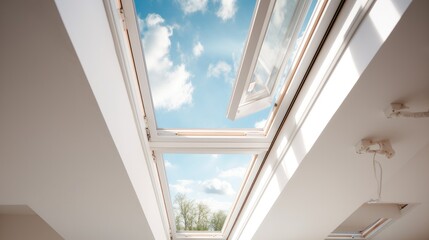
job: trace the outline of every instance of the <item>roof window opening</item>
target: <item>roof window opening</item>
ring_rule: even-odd
[[[317,1],[313,0],[292,1],[288,0],[278,0],[275,4],[272,10],[267,5],[266,14],[257,19],[261,22],[270,20],[266,27],[262,26],[259,28],[255,27],[251,30],[244,56],[242,60],[238,77],[235,83],[235,88],[230,103],[227,116],[231,119],[236,119],[260,112],[261,110],[273,108],[274,104],[281,89],[287,83],[286,79],[291,75],[291,71],[294,64],[298,59],[299,53],[304,50],[301,46],[305,38],[311,37],[306,35],[310,20],[315,12]],[[263,39],[259,37],[266,33]]]
[[[152,112],[150,115],[157,129],[263,129],[273,109],[276,96],[283,85],[298,54],[311,18],[316,8],[317,0],[292,1],[288,0],[268,1],[247,0],[223,1],[135,1],[135,6],[147,76],[144,77],[151,94],[144,102]],[[268,24],[260,28],[261,19]],[[253,41],[258,41],[254,49]]]
[[[233,210],[238,197],[240,197],[241,190],[255,157],[250,154],[163,154],[161,161],[165,168],[164,189],[165,195],[170,197],[168,201],[171,225],[174,226],[176,233],[202,232],[209,232],[222,234],[225,224],[228,220]]]
[[[152,103],[158,128],[167,129],[176,128],[252,128],[268,114],[268,110],[257,115],[238,121],[232,121],[226,118],[226,114],[229,100],[252,18],[256,0],[234,1],[135,1],[136,10],[150,88],[152,95]]]
[[[307,72],[309,65],[304,62],[315,57],[314,51],[321,43],[320,37],[326,35],[326,29],[318,28],[320,19],[324,24],[333,19],[322,18],[329,1],[305,0],[243,0],[217,1],[205,0],[193,1],[185,0],[163,1],[127,0],[109,0],[118,11],[108,14],[112,21],[112,28],[118,34],[113,36],[118,48],[118,59],[123,66],[127,88],[142,135],[147,137],[148,145],[147,153],[153,158],[151,177],[158,184],[156,191],[163,222],[167,234],[176,240],[193,239],[205,239],[224,240],[229,238],[249,197],[270,146],[283,118],[278,112],[289,107],[303,80],[295,77],[294,72]],[[332,4],[330,12],[339,5]]]

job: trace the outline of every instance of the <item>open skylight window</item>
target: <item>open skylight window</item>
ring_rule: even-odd
[[[140,76],[140,86],[150,129],[159,135],[159,130],[164,131],[166,136],[171,134],[163,130],[175,129],[196,129],[207,130],[230,129],[258,131],[264,130],[267,124],[271,125],[276,117],[278,104],[274,103],[278,95],[284,95],[283,89],[288,89],[294,69],[299,62],[306,45],[313,33],[308,31],[317,24],[313,17],[319,8],[317,0],[290,1],[283,0],[273,1],[248,0],[222,1],[189,1],[183,0],[162,2],[134,0],[134,11],[127,10],[126,15],[136,19],[138,32],[130,35],[134,55],[142,53],[142,61],[135,59],[137,71]]]
[[[199,234],[211,234],[211,236],[216,233],[218,237],[222,238],[225,232],[226,224],[230,219],[232,213],[243,186],[243,180],[247,178],[249,172],[254,161],[255,157],[250,154],[162,154],[161,164],[165,167],[165,176],[163,177],[165,197],[170,196],[168,203],[170,223],[178,237]]]
[[[315,12],[317,1],[313,0],[292,1],[290,0],[277,0],[273,8],[269,5],[269,1],[266,1],[261,14],[256,16],[255,21],[264,22],[268,22],[268,24],[254,25],[250,33],[243,58],[241,64],[240,69],[228,110],[228,118],[233,119],[237,119],[254,113],[273,106],[275,102],[276,96],[284,85],[289,83],[285,79],[290,77],[293,66],[301,52],[305,50],[301,46],[305,39],[311,36],[307,31],[311,18]]]
[[[290,0],[212,1],[208,0],[196,1],[179,0],[173,1],[105,0],[107,12],[111,26],[114,40],[137,125],[143,143],[150,172],[156,192],[163,223],[168,235],[177,240],[210,238],[216,240],[227,239],[239,222],[238,216],[245,206],[270,146],[289,108],[293,103],[292,97],[298,92],[307,71],[318,50],[332,19],[323,17],[328,7],[330,13],[336,12],[338,3],[312,0],[299,1]],[[257,37],[262,45],[265,38],[287,51],[276,56],[277,61],[268,58],[263,61],[270,62],[269,71],[277,71],[277,79],[263,83],[272,86],[269,95],[278,96],[276,103],[261,111],[250,109],[255,113],[233,121],[227,119],[226,110],[240,60],[244,62],[249,59],[257,63],[259,51],[240,57],[248,37],[245,53],[249,53],[249,42],[253,37],[248,35],[250,27],[253,34],[259,25],[267,27],[270,20],[278,20],[282,27],[281,32],[286,34],[289,47],[285,48],[282,33],[271,40],[267,36],[276,30],[261,31]],[[178,208],[179,199],[183,202],[192,202],[197,213],[199,205],[209,216],[204,224],[186,223]],[[255,80],[252,84],[251,79],[246,89],[251,89],[248,99],[257,101],[258,91],[264,87]],[[272,14],[275,1],[278,6],[289,6],[285,13],[293,15]],[[210,219],[217,213],[222,220],[215,226]],[[264,14],[264,20],[257,20],[259,14]],[[253,68],[249,72],[249,76],[253,75]],[[243,63],[239,73],[243,72]]]
[[[251,22],[256,0],[220,1],[148,1],[135,0],[135,4],[148,79],[151,95],[151,99],[157,127],[163,129],[172,129],[184,128],[188,129],[253,128],[269,114],[268,110],[257,115],[236,121],[232,121],[226,118],[228,103]]]

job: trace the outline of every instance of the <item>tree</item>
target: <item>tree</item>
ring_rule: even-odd
[[[176,210],[175,219],[176,229],[177,231],[182,230],[185,228],[183,227],[182,226],[181,216]]]
[[[209,229],[210,219],[209,221],[210,208],[206,205],[202,203],[198,203],[197,205],[197,209],[196,228],[193,230],[202,231],[206,231]]]
[[[214,213],[213,214],[211,219],[211,223],[210,225],[212,230],[215,231],[221,231],[227,216],[226,213],[220,210]]]
[[[193,226],[196,218],[195,204],[194,201],[187,199],[186,195],[184,194],[178,193],[175,198],[175,204],[177,204],[178,208],[178,210],[176,214],[176,229],[179,230],[193,230]]]
[[[174,205],[175,207],[175,218],[176,230],[179,231],[183,230],[184,231],[221,231],[227,216],[226,213],[220,210],[212,214],[210,208],[205,204],[200,202],[196,203],[192,200],[188,199],[186,195],[179,192],[175,197]]]

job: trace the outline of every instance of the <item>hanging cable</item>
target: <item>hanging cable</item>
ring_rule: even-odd
[[[375,157],[377,153],[377,151],[374,151],[373,160],[372,158],[373,168],[374,178],[375,178],[377,185],[377,199],[371,201],[379,202],[381,199],[382,186],[383,172],[381,163],[379,161],[375,160]],[[376,167],[378,166],[379,170],[379,176],[378,176]]]

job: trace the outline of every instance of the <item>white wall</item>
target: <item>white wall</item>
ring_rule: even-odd
[[[63,238],[57,233],[44,221],[39,216],[35,215],[0,215],[0,240],[59,240]]]
[[[0,205],[28,205],[59,234],[66,239],[75,240],[131,240],[154,239],[138,198],[90,86],[53,0],[41,0],[35,1],[15,0],[13,1],[0,1],[0,169]],[[99,11],[103,11],[102,0],[85,1],[100,5]],[[82,11],[70,9],[76,18],[80,19]],[[144,183],[146,178],[141,174],[140,181]],[[100,59],[104,59],[103,55],[97,55]],[[94,36],[93,32],[85,33]]]

